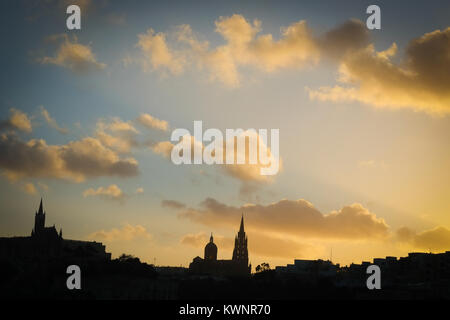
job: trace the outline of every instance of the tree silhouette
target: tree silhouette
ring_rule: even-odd
[[[267,263],[264,262],[262,263],[255,268],[257,274],[258,273],[272,270],[270,269],[270,265]]]

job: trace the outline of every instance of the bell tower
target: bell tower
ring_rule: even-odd
[[[241,262],[247,264],[248,264],[248,253],[247,242],[248,240],[246,234],[244,230],[244,219],[242,214],[239,232],[235,238],[235,245],[233,253],[233,257],[232,260]]]

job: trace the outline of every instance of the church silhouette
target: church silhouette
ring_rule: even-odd
[[[248,240],[244,228],[244,218],[242,215],[239,232],[236,234],[232,260],[218,260],[217,257],[218,250],[217,246],[214,242],[213,236],[211,233],[210,241],[206,245],[204,251],[204,259],[198,256],[193,259],[189,266],[189,271],[191,274],[225,276],[241,276],[250,275],[251,271],[251,263],[249,266],[248,251]]]
[[[58,233],[55,226],[47,227],[45,225],[46,213],[44,209],[42,197],[38,209],[35,213],[34,222],[34,226],[31,232],[31,236],[25,237],[18,236],[6,238],[0,237],[0,257],[16,258],[22,261],[30,261],[56,259],[71,258],[75,257],[84,261],[90,260],[99,261],[107,261],[111,259],[111,253],[106,252],[106,248],[102,243],[94,241],[71,240],[63,238],[62,229]]]

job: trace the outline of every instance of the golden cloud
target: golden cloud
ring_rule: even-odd
[[[38,62],[45,64],[52,64],[70,69],[72,71],[78,73],[84,73],[91,70],[100,70],[105,68],[106,64],[98,62],[90,46],[78,43],[77,37],[73,35],[72,41],[67,34],[61,34],[48,37],[48,41],[60,43],[54,55],[55,56],[46,56],[38,59]]]
[[[416,248],[426,250],[441,251],[450,250],[450,231],[447,227],[439,226],[438,227],[420,232],[416,232],[406,227],[403,227],[397,230],[397,239],[401,242],[407,243],[411,245]]]
[[[282,200],[265,206],[261,205],[249,204],[240,207],[228,206],[210,197],[203,201],[198,209],[193,208],[180,212],[179,217],[210,226],[234,226],[244,212],[248,229],[266,233],[283,234],[297,237],[345,239],[385,239],[389,233],[389,227],[382,218],[378,218],[361,205],[357,204],[346,206],[337,211],[333,211],[327,214],[322,213],[306,200]]]
[[[450,54],[450,27],[442,31],[438,30],[431,32],[411,41],[406,49],[406,54],[401,64],[394,64],[390,59],[396,54],[397,48],[395,42],[387,51],[377,52],[372,45],[344,56],[339,67],[339,81],[345,85],[337,85],[333,87],[322,87],[316,90],[308,89],[310,98],[322,101],[357,101],[380,108],[408,108],[418,111],[422,111],[432,114],[442,115],[450,112]]]
[[[186,69],[207,70],[210,79],[219,81],[228,87],[238,87],[242,82],[241,69],[251,67],[268,73],[285,69],[299,69],[316,65],[323,55],[338,59],[347,52],[361,48],[368,44],[368,33],[364,24],[358,20],[350,20],[319,37],[314,37],[308,27],[306,21],[302,20],[281,28],[279,39],[275,39],[272,34],[260,34],[262,29],[262,22],[256,19],[251,23],[243,15],[235,14],[229,17],[221,17],[215,21],[215,31],[223,37],[225,44],[210,48],[209,41],[200,41],[189,25],[182,25],[175,28],[175,32],[155,34],[151,28],[145,35],[138,35],[139,39],[138,46],[144,56],[144,67],[148,64],[152,65],[154,70],[169,70],[173,74],[180,74]]]
[[[100,187],[97,189],[90,188],[84,191],[83,194],[84,197],[97,196],[99,196],[105,199],[107,199],[123,201],[125,196],[126,196],[123,192],[116,184],[113,184],[109,186],[105,188],[106,187]]]
[[[87,239],[92,240],[103,242],[128,241],[139,240],[151,240],[152,238],[151,234],[146,230],[146,228],[140,225],[136,225],[134,226],[129,224],[125,224],[121,229],[114,228],[108,231],[102,230],[97,231],[87,236]]]
[[[157,129],[163,131],[167,131],[168,129],[168,123],[167,121],[158,119],[149,114],[145,114],[145,113],[140,115],[137,119],[138,122],[142,125],[148,128],[153,129]]]
[[[146,59],[141,60],[145,71],[160,70],[168,71],[173,74],[178,74],[183,71],[185,62],[182,56],[171,51],[168,47],[166,41],[166,35],[163,33],[155,33],[154,29],[149,28],[145,34],[139,34],[138,36],[139,40],[137,44]]]
[[[261,170],[270,166],[272,166],[279,169],[275,172],[277,173],[282,167],[282,163],[281,158],[275,156],[267,145],[267,141],[264,141],[256,131],[252,130],[242,130],[228,140],[225,140],[220,151],[223,155],[223,163],[226,163],[228,148],[228,144],[232,143],[234,155],[234,164],[224,164],[223,168],[226,173],[227,174],[244,182],[268,183],[273,181],[275,175],[262,175]],[[238,160],[240,158],[244,159],[244,164],[238,164]],[[242,148],[237,147],[241,142],[244,147]],[[272,144],[278,143],[278,141],[272,141]],[[253,161],[250,161],[253,155],[254,157]],[[253,146],[254,150],[251,150],[251,146]]]
[[[373,44],[370,44],[369,34],[363,22],[355,19],[349,20],[318,37],[314,37],[303,19],[281,29],[281,37],[275,40],[272,34],[260,34],[262,23],[258,20],[250,22],[242,15],[235,14],[229,17],[221,17],[215,21],[215,31],[224,38],[225,44],[210,48],[209,41],[200,41],[189,25],[178,26],[173,33],[155,33],[150,29],[147,35],[139,35],[139,46],[145,57],[144,61],[151,64],[154,70],[169,70],[173,74],[179,74],[189,68],[199,71],[206,70],[211,80],[217,80],[229,87],[238,87],[242,82],[241,69],[251,67],[268,73],[284,69],[296,69],[316,65],[324,56],[339,64],[339,85],[314,89],[307,88],[310,98],[322,101],[356,101],[377,107],[390,108],[408,108],[433,114],[446,114],[450,112],[450,57],[450,27],[428,33],[411,41],[407,47],[405,56],[401,62],[396,64],[392,60],[398,50],[396,44],[383,51],[376,51]],[[147,39],[148,45],[143,45],[143,39]]]
[[[37,193],[37,190],[33,183],[25,183],[22,187],[23,191],[27,193],[28,194],[33,195]]]
[[[153,70],[161,69],[168,70],[173,74],[181,74],[187,66],[197,66],[199,70],[205,68],[209,71],[211,80],[218,80],[228,86],[234,87],[239,86],[240,82],[238,68],[246,66],[252,66],[264,71],[270,72],[284,68],[300,68],[306,65],[317,63],[319,55],[319,50],[304,21],[300,21],[281,29],[281,36],[280,40],[274,40],[272,34],[257,35],[261,30],[261,22],[257,19],[251,24],[241,15],[236,14],[230,17],[221,17],[215,22],[216,30],[227,42],[223,45],[209,50],[209,42],[200,42],[194,35],[189,25],[179,26],[173,37],[178,45],[187,45],[180,49],[171,48],[167,41],[168,33],[156,33],[150,28],[146,34],[138,35],[139,41],[137,45],[145,57],[144,62],[145,70],[150,65]]]
[[[123,121],[119,117],[114,117],[110,122],[106,122],[106,121],[102,119],[97,122],[95,136],[106,146],[120,153],[130,153],[131,149],[138,146],[138,142],[136,137],[139,132],[133,125],[132,123]]]
[[[256,131],[248,130],[236,131],[233,138],[234,158],[234,164],[226,164],[227,152],[227,143],[231,141],[224,140],[222,145],[218,144],[216,146],[217,151],[221,153],[223,157],[223,164],[217,164],[218,169],[224,174],[242,182],[239,192],[242,197],[248,197],[256,191],[262,186],[273,182],[276,175],[262,175],[261,170],[265,168],[278,168],[277,172],[282,171],[282,161],[281,157],[276,157],[260,136]],[[169,141],[164,141],[156,143],[151,143],[150,148],[153,152],[162,156],[167,159],[171,159],[172,150],[175,145]],[[190,135],[186,135],[179,140],[190,139],[191,149],[191,160],[193,163],[194,155],[194,149],[196,145],[202,148],[202,152],[207,151],[203,142],[196,141],[194,137]],[[256,153],[256,163],[250,163],[250,140],[253,140],[256,150],[252,151]],[[238,164],[236,160],[240,157],[245,160],[243,164]],[[238,144],[242,142],[244,147],[239,149]],[[215,157],[215,151],[210,150],[212,157]],[[181,149],[180,157],[184,151]]]
[[[152,151],[168,159],[172,158],[171,157],[171,153],[174,146],[170,141],[163,141],[153,144],[151,147]]]
[[[11,114],[10,118],[8,120],[0,121],[0,130],[4,129],[8,129],[11,130],[16,129],[29,133],[32,131],[32,127],[31,122],[28,116],[23,112],[19,110],[12,108],[10,110]]]

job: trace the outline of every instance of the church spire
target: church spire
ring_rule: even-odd
[[[233,256],[232,260],[237,261],[244,262],[242,263],[248,264],[248,257],[247,238],[244,229],[244,219],[243,214],[242,214],[240,226],[239,231],[236,236],[235,239],[235,246],[233,252]]]
[[[213,243],[213,235],[211,231],[210,242]]]
[[[45,226],[45,213],[43,207],[43,201],[41,197],[39,208],[35,215],[35,223],[34,228],[33,230],[35,235],[37,235],[41,233],[44,230]]]
[[[41,199],[38,213],[41,214],[43,214],[44,213],[43,208],[43,201],[41,196]]]
[[[240,226],[240,228],[239,232],[243,233],[244,231],[244,221],[243,214],[242,214]]]

